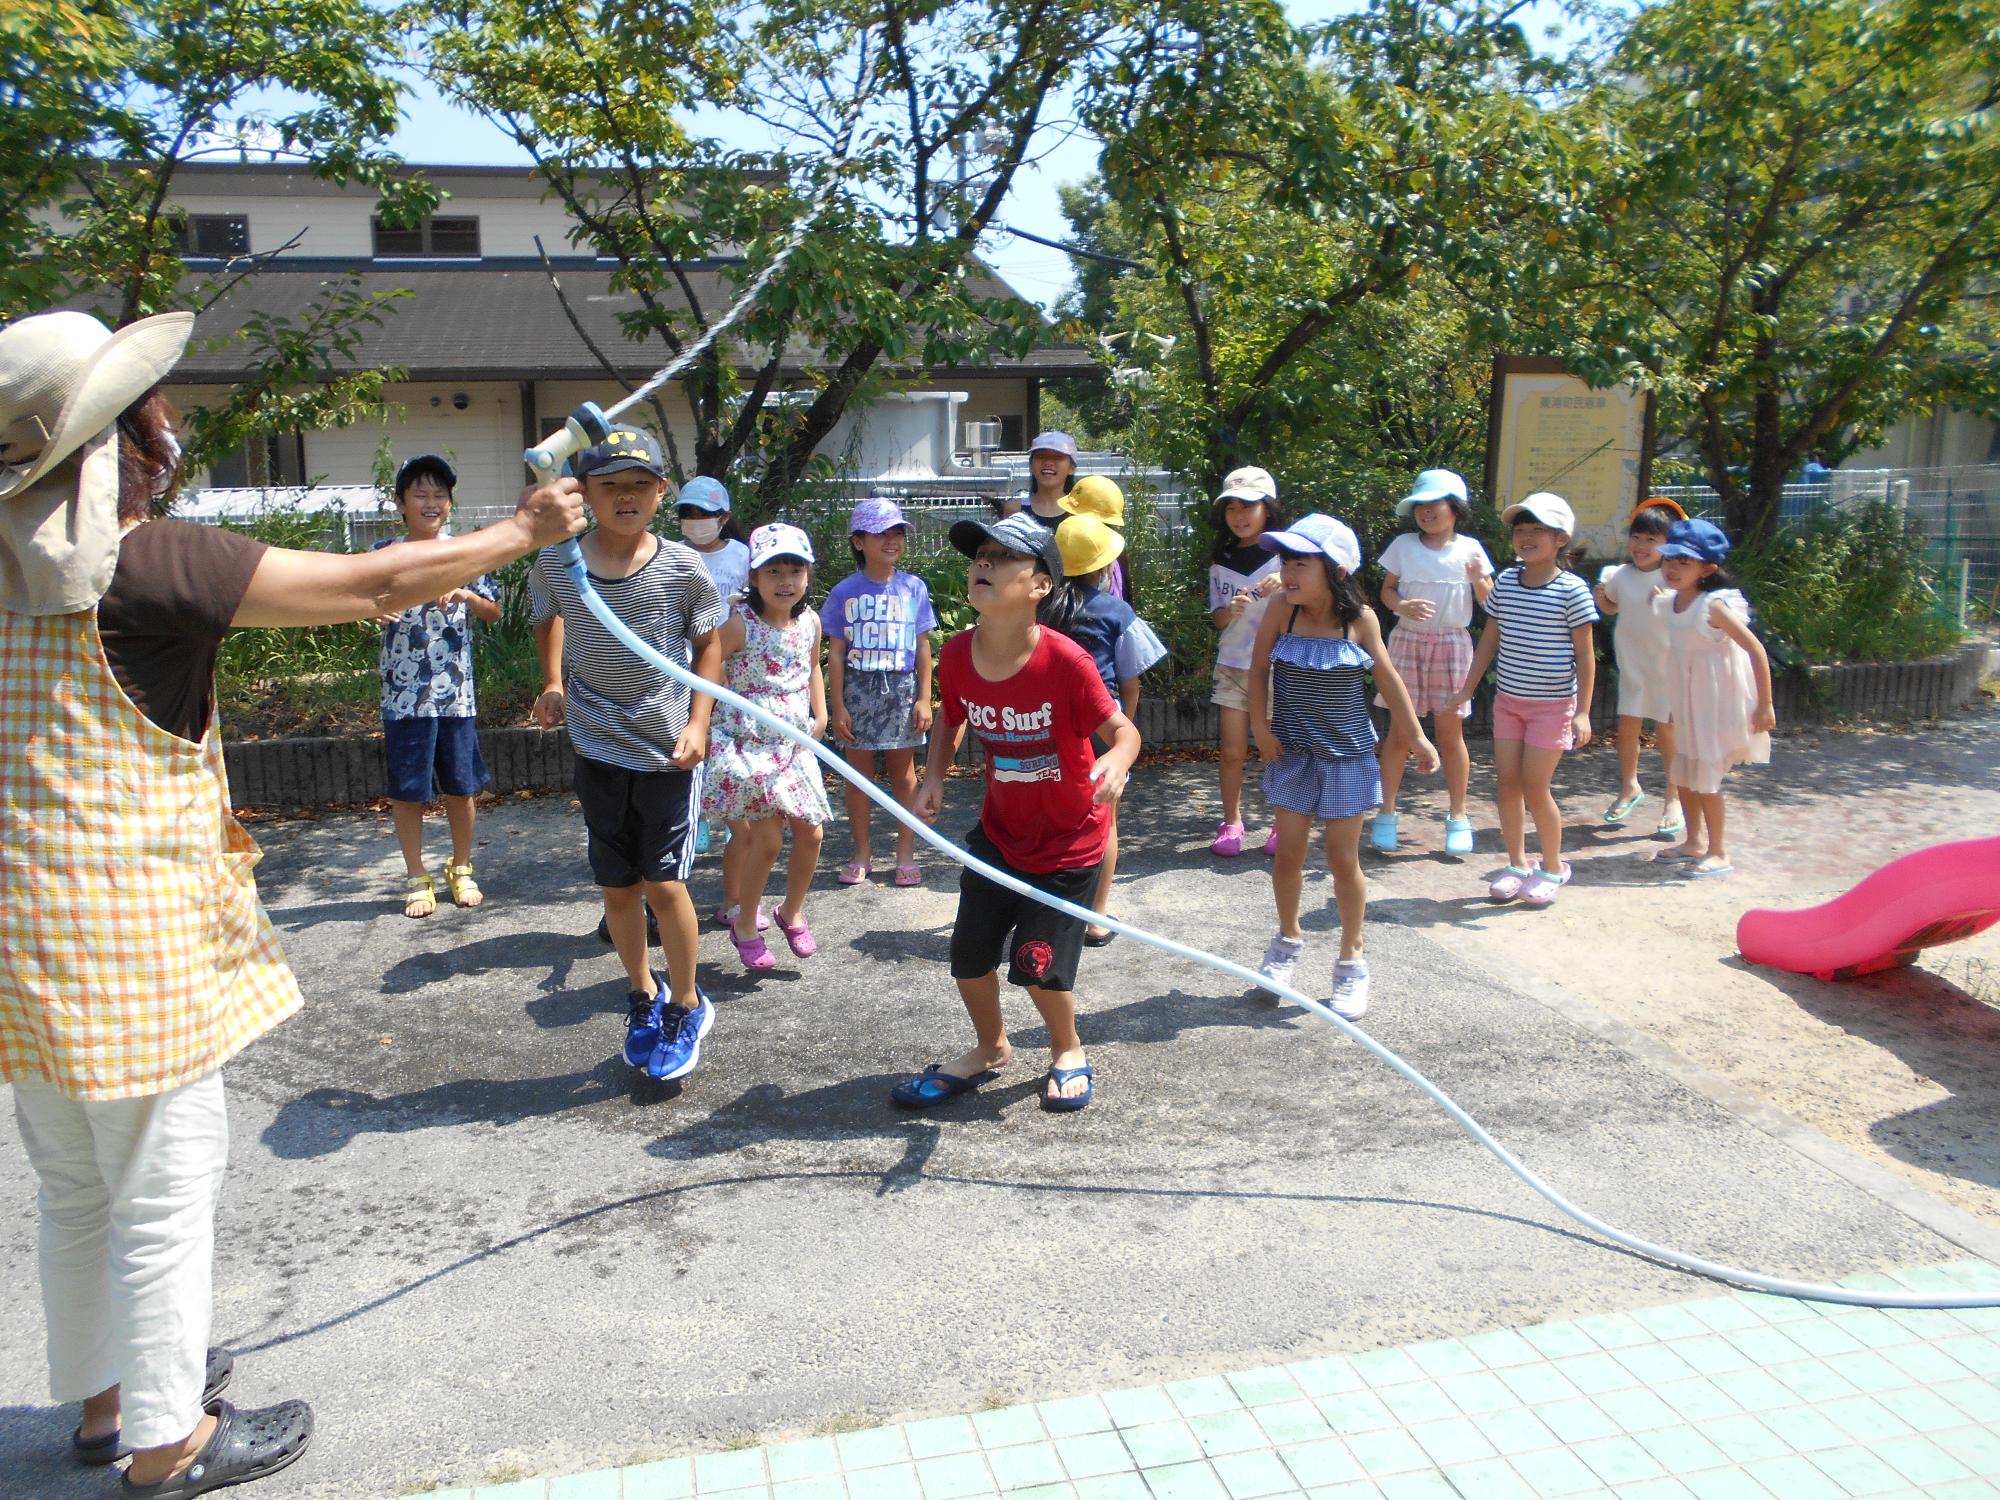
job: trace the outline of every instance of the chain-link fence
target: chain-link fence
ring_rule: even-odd
[[[1962,625],[2000,617],[2000,465],[1931,468],[1833,471],[1822,482],[1786,484],[1781,500],[1781,529],[1821,513],[1857,510],[1870,505],[1887,505],[1924,537],[1929,560],[1937,572],[1939,606]],[[1690,514],[1719,519],[1722,510],[1718,494],[1707,485],[1657,486],[1654,492],[1680,503]]]

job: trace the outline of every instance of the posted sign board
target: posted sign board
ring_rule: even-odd
[[[1625,385],[1596,390],[1551,359],[1499,356],[1494,364],[1487,450],[1486,492],[1500,510],[1536,491],[1551,491],[1567,500],[1578,519],[1575,542],[1595,557],[1622,557],[1626,520],[1648,489],[1654,433],[1652,395]]]

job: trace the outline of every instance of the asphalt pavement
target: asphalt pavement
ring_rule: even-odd
[[[215,1335],[238,1351],[237,1402],[309,1396],[321,1424],[313,1451],[260,1496],[367,1496],[603,1467],[793,1433],[810,1434],[1667,1302],[1714,1287],[1595,1240],[1532,1195],[1407,1084],[1315,1016],[1126,938],[1086,954],[1079,986],[1098,1097],[1081,1115],[1047,1115],[1036,1102],[1046,1040],[1024,995],[1010,1000],[1015,1067],[977,1095],[916,1118],[889,1107],[893,1082],[965,1045],[968,1031],[945,967],[956,875],[927,853],[925,889],[835,886],[846,830],[835,825],[809,911],[821,953],[752,980],[720,932],[704,931],[701,974],[719,1012],[699,1070],[677,1085],[638,1080],[622,1063],[623,974],[592,933],[599,913],[573,804],[559,797],[508,802],[482,813],[477,861],[488,906],[409,922],[392,899],[400,868],[384,816],[260,824],[262,890],[309,999],[306,1011],[231,1064],[232,1168],[219,1223]],[[1612,1223],[1712,1258],[1815,1279],[1954,1260],[1964,1251],[1610,1040],[1402,925],[1369,928],[1376,998],[1365,1027],[1435,1079],[1535,1170]],[[1146,768],[1127,799],[1117,911],[1151,928],[1254,965],[1273,924],[1266,862],[1212,860],[1213,766]],[[0,1141],[0,1192],[17,1206],[0,1231],[0,1463],[9,1496],[102,1496],[110,1480],[71,1468],[64,1452],[75,1410],[49,1405],[34,1265],[33,1178],[10,1131]],[[1308,876],[1306,979],[1329,983],[1336,923],[1322,870]],[[963,832],[977,789],[955,780],[943,826]],[[708,856],[692,882],[701,909],[714,906],[719,866]]]

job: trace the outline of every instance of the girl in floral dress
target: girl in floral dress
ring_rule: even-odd
[[[732,940],[747,970],[770,970],[777,963],[760,931],[763,894],[790,826],[793,841],[785,897],[772,918],[797,958],[810,958],[817,946],[803,909],[831,812],[820,770],[812,752],[725,705],[717,705],[705,769],[707,817],[728,822],[732,835],[724,864],[725,916]],[[827,723],[827,700],[820,660],[818,615],[806,605],[815,556],[808,536],[794,525],[772,524],[756,528],[749,539],[751,566],[745,600],[720,631],[726,686],[781,719],[820,737]]]

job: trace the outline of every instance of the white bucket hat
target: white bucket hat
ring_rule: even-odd
[[[1563,498],[1550,492],[1543,491],[1533,493],[1506,508],[1502,514],[1502,523],[1511,526],[1523,515],[1553,530],[1574,536],[1576,527],[1574,512]]]
[[[190,312],[165,313],[137,321],[115,332],[85,312],[60,311],[26,317],[0,328],[0,609],[27,615],[70,613],[90,607],[102,596],[115,570],[120,529],[117,511],[119,487],[115,424],[119,415],[171,371],[189,340],[195,315]],[[74,453],[82,456],[74,475],[64,464]]]

